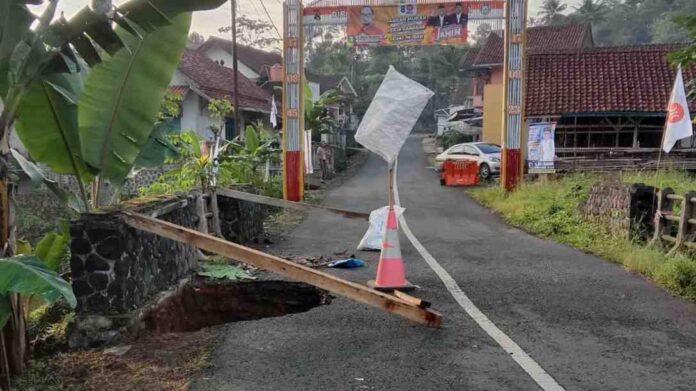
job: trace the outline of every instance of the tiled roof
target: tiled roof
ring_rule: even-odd
[[[544,53],[562,50],[582,49],[586,44],[591,44],[591,32],[589,24],[570,24],[559,26],[541,26],[531,27],[527,30],[528,44],[528,54]],[[491,33],[484,44],[477,50],[471,50],[465,55],[460,64],[460,68],[464,70],[477,67],[496,65],[502,64],[504,59],[504,42],[502,31],[491,32]]]
[[[665,55],[679,47],[672,45],[649,45],[645,46],[599,48],[572,52],[537,54],[529,55],[526,112],[527,116],[537,116],[568,113],[606,112],[661,112],[665,111],[677,71],[665,60]],[[685,82],[696,76],[696,66],[684,70],[684,78]],[[690,101],[691,112],[696,112],[696,102]]]
[[[239,60],[241,62],[256,72],[260,74],[265,66],[271,66],[275,64],[282,64],[282,57],[280,53],[276,52],[266,51],[244,45],[238,44],[237,49]],[[212,36],[196,50],[203,52],[214,46],[220,47],[232,55],[232,41],[221,38]]]
[[[216,99],[227,98],[231,100],[234,98],[234,75],[233,70],[219,65],[199,51],[186,50],[183,55],[179,65],[179,70],[195,83],[197,88],[206,95]],[[239,92],[239,104],[241,108],[261,110],[269,112],[270,110],[271,95],[259,87],[240,72],[238,72]]]
[[[308,81],[317,83],[320,87],[320,93],[322,94],[327,91],[331,89],[335,89],[339,84],[344,77],[340,75],[323,75],[317,74],[307,70],[305,70],[305,74]]]

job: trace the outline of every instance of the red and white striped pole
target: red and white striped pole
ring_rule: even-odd
[[[282,141],[283,161],[283,189],[284,199],[292,201],[302,201],[304,189],[303,184],[304,180],[303,157],[304,131],[303,85],[304,81],[303,62],[303,51],[302,4],[300,0],[287,0],[284,4],[284,51],[283,84],[283,137]]]
[[[514,190],[521,181],[524,170],[523,135],[526,127],[525,122],[524,109],[525,97],[526,37],[527,0],[508,0],[506,4],[505,23],[505,41],[504,84],[502,143],[501,180],[501,186],[508,191]]]

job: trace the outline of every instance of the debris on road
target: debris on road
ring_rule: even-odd
[[[363,267],[365,264],[363,260],[351,256],[350,258],[338,260],[332,262],[328,264],[328,267],[333,268],[356,268]]]

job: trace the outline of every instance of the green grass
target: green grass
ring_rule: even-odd
[[[692,254],[677,254],[667,257],[663,248],[652,247],[614,235],[604,226],[586,221],[580,213],[579,206],[587,197],[590,187],[604,177],[598,174],[572,174],[545,183],[537,182],[523,184],[517,191],[507,194],[497,186],[483,187],[470,190],[470,194],[484,205],[500,213],[507,222],[535,234],[597,255],[610,261],[623,264],[627,269],[649,277],[675,294],[696,301],[696,260]],[[678,195],[696,188],[696,177],[675,171],[660,172],[658,185],[672,187]],[[650,185],[655,185],[655,172],[642,172],[622,173],[617,179],[627,182],[640,182]]]

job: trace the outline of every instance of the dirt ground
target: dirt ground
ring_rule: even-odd
[[[194,374],[208,365],[209,354],[219,338],[219,327],[211,327],[196,332],[158,335],[147,335],[126,345],[122,345],[99,351],[82,351],[63,353],[35,361],[30,368],[14,385],[19,390],[53,391],[114,390],[124,391],[147,390],[184,390],[188,388],[189,380]]]

